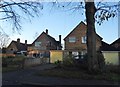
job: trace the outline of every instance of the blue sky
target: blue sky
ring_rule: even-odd
[[[30,45],[37,37],[35,37],[35,33],[37,32],[39,36],[43,31],[45,31],[47,28],[48,30],[49,35],[53,36],[57,41],[60,34],[61,36],[62,34],[62,43],[64,43],[63,38],[72,31],[80,22],[85,20],[85,16],[83,14],[82,16],[79,10],[78,12],[66,11],[60,10],[59,8],[55,9],[55,7],[53,8],[49,6],[44,6],[44,8],[45,9],[41,10],[40,16],[39,18],[37,17],[31,19],[31,22],[27,21],[29,20],[22,21],[22,27],[21,34],[15,33],[14,34],[12,30],[8,25],[10,24],[4,25],[2,26],[5,32],[10,36],[11,40],[17,40],[17,38],[20,38],[23,43],[26,39]],[[104,21],[104,22],[100,27],[97,23],[96,26],[96,32],[104,39],[102,40],[110,44],[111,43],[118,38],[118,17],[114,18],[112,18],[108,21]]]

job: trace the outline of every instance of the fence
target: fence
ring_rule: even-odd
[[[32,66],[36,66],[37,65],[50,63],[49,60],[49,58],[26,58],[24,61],[24,68]]]

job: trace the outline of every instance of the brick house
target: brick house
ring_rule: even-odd
[[[59,35],[59,41],[56,41],[55,38],[54,38],[48,34],[48,30],[46,28],[46,32],[42,32],[34,41],[31,45],[30,47],[34,49],[43,50],[61,50],[62,49],[61,42],[61,35]]]
[[[6,54],[7,53],[16,53],[20,52],[18,53],[23,52],[27,52],[27,47],[30,45],[27,44],[27,40],[25,40],[25,43],[21,43],[19,38],[18,37],[17,41],[12,40],[8,47],[7,48]]]
[[[29,54],[31,55],[36,54],[34,55],[39,54],[37,55],[43,54],[47,54],[45,53],[49,54],[49,51],[52,50],[61,50],[62,49],[61,42],[61,35],[59,35],[59,41],[56,41],[55,38],[54,38],[48,34],[48,30],[46,28],[46,32],[43,31],[34,41],[31,45],[31,46],[28,47]]]
[[[86,53],[87,48],[86,41],[86,33],[87,27],[85,23],[81,21],[71,32],[67,35],[64,39],[65,50],[72,51],[70,52],[74,51],[78,51],[84,53],[82,54]],[[96,36],[96,50],[99,50],[102,43],[101,44],[102,39],[97,33]]]

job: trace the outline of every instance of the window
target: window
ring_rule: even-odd
[[[9,50],[13,51],[15,49],[12,48]]]
[[[48,46],[52,46],[52,43],[49,41],[48,40],[46,45]]]
[[[35,46],[38,47],[42,46],[41,45],[41,42],[35,42]]]
[[[82,39],[82,43],[86,43],[87,39],[86,36],[83,36]]]
[[[76,42],[76,38],[74,37],[69,37],[69,42]]]

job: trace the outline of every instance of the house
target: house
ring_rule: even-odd
[[[87,27],[85,23],[81,21],[68,35],[64,38],[65,50],[68,50],[70,52],[76,52],[74,51],[81,52],[83,54],[84,54],[88,51],[85,50],[87,50],[86,39],[86,33]],[[96,50],[99,50],[102,44],[102,42],[101,44],[102,39],[97,33],[96,35]]]
[[[47,28],[45,33],[44,30],[34,41],[31,45],[31,46],[28,47],[29,54],[31,55],[38,56],[43,55],[41,56],[49,55],[49,51],[52,50],[61,50],[62,49],[61,42],[61,35],[59,35],[59,41],[56,41],[55,38],[54,38],[48,34],[48,30]]]
[[[28,48],[27,40],[25,40],[25,43],[21,43],[20,40],[20,38],[18,38],[17,41],[12,40],[8,47],[7,48],[6,54],[7,52],[8,54],[10,53],[17,54],[15,53],[20,53],[27,52],[27,46]]]
[[[102,46],[100,48],[101,51],[117,51],[117,47],[116,49],[114,46],[112,46],[109,44],[103,41],[102,42]]]
[[[108,44],[105,42],[102,41],[102,46],[101,46],[101,50],[104,57],[105,59],[105,62],[107,65],[110,65],[111,64],[111,65],[120,65],[120,52],[119,50],[118,47],[115,47],[116,46],[114,42],[112,44]],[[114,41],[117,42],[118,45],[120,42],[118,43],[118,40]],[[115,45],[115,46],[114,46]]]
[[[120,51],[120,38],[119,38],[112,43],[110,45],[116,48],[116,51]]]
[[[59,35],[59,41],[56,41],[55,38],[54,38],[48,34],[48,30],[46,28],[46,32],[43,31],[34,41],[31,45],[31,46],[33,49],[44,50],[61,50],[62,49],[61,42],[61,35]],[[30,50],[30,49],[29,48],[29,50]]]

